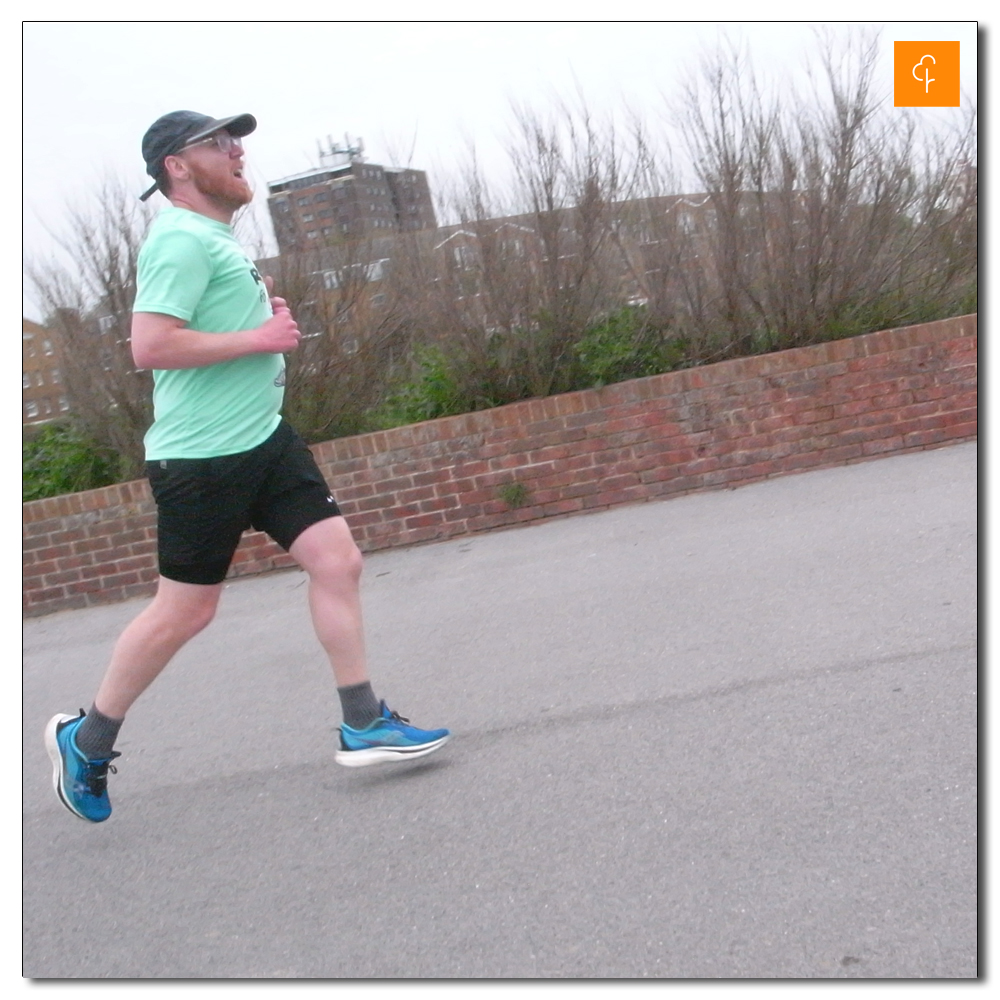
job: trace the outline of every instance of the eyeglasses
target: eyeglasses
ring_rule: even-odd
[[[241,138],[235,137],[224,130],[208,137],[188,144],[183,147],[181,151],[202,145],[213,145],[221,152],[225,154],[231,153],[234,149],[243,153],[243,147]]]

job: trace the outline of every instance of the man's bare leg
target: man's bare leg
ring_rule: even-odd
[[[315,523],[300,534],[288,551],[309,576],[309,606],[316,634],[330,661],[339,688],[368,682],[359,584],[362,570],[362,556],[343,517],[333,517]]]
[[[422,730],[407,724],[407,720],[387,710],[375,696],[368,681],[359,585],[362,568],[362,556],[343,517],[334,517],[317,522],[301,534],[289,551],[309,575],[309,604],[316,633],[330,660],[344,711],[344,725],[341,729],[341,742],[334,759],[341,765],[355,767],[388,762],[413,760],[438,750],[451,737],[448,729]]]
[[[60,714],[49,720],[45,734],[46,747],[53,762],[53,783],[60,801],[74,814],[91,822],[102,822],[110,816],[111,808],[106,789],[106,780],[112,759],[119,756],[113,749],[118,730],[129,708],[155,679],[179,649],[210,622],[216,610],[222,586],[185,584],[161,577],[156,595],[148,607],[135,618],[119,637],[90,713],[76,718]]]
[[[118,640],[94,702],[98,711],[109,718],[122,719],[135,701],[146,690],[177,652],[214,618],[223,584],[208,585],[188,584],[161,577],[154,600],[125,629]]]

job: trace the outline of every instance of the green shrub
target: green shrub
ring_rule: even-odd
[[[670,371],[685,359],[688,347],[684,339],[668,337],[648,320],[644,307],[627,306],[610,315],[601,322],[587,329],[574,347],[588,387],[597,387],[634,378],[638,378]]]
[[[398,426],[465,412],[470,409],[454,376],[451,359],[439,347],[422,347],[414,354],[414,371],[411,377],[390,394],[374,416],[374,422],[381,427]]]
[[[101,487],[118,482],[120,463],[115,453],[101,447],[68,424],[49,424],[22,442],[22,500],[28,501]]]

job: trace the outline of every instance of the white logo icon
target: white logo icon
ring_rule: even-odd
[[[919,82],[925,82],[925,94],[929,93],[929,82],[935,82],[936,79],[929,77],[930,67],[924,65],[925,60],[929,60],[933,63],[937,63],[933,56],[928,54],[921,57],[920,61],[912,67],[912,73],[914,77]],[[918,75],[919,69],[923,69],[923,76]]]

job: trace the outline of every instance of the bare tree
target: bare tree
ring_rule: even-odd
[[[136,199],[133,188],[120,177],[108,175],[88,204],[67,206],[64,230],[52,234],[65,256],[64,263],[54,259],[26,261],[25,271],[46,316],[45,323],[58,341],[67,393],[73,418],[94,440],[118,453],[125,477],[138,476],[143,464],[143,437],[152,417],[150,374],[136,370],[130,348],[131,311],[135,296],[138,253],[153,218],[153,210]]]
[[[287,300],[304,336],[299,349],[287,357],[285,413],[308,440],[317,441],[366,429],[372,411],[384,400],[392,372],[400,357],[408,356],[412,323],[412,298],[407,294],[416,234],[394,238],[376,237],[339,241],[311,250],[258,261],[259,269],[275,278],[275,292]]]
[[[733,49],[715,56],[685,90],[681,126],[688,152],[710,208],[707,239],[692,238],[685,275],[691,326],[703,341],[705,357],[784,347],[919,319],[962,296],[975,272],[975,249],[971,220],[975,218],[974,112],[959,134],[934,138],[922,133],[914,116],[898,110],[890,117],[876,88],[877,46],[873,37],[854,36],[840,51],[827,39],[820,44],[820,74],[809,100],[790,98],[786,92],[767,98],[743,55]]]

